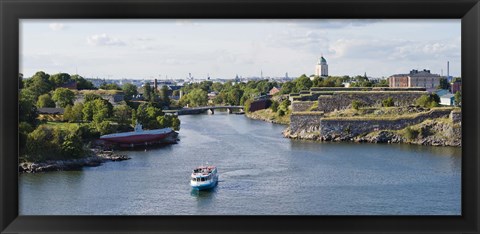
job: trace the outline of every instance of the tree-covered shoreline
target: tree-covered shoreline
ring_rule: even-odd
[[[180,121],[177,116],[168,116],[161,110],[170,108],[171,102],[162,90],[144,90],[144,94],[150,98],[145,101],[135,102],[131,101],[131,97],[138,94],[137,88],[130,84],[121,87],[103,84],[101,88],[116,90],[120,89],[127,94],[122,104],[114,106],[99,94],[103,89],[97,90],[92,83],[78,75],[71,75],[64,73],[50,75],[40,71],[28,79],[24,79],[20,73],[19,78],[19,108],[20,162],[43,162],[51,160],[71,160],[86,157],[92,154],[90,147],[92,141],[105,134],[120,132],[131,131],[136,123],[142,124],[145,129],[151,129],[171,127],[175,130],[180,130]],[[38,108],[52,107],[63,108],[64,112],[62,118],[55,124],[39,119]],[[76,90],[92,90],[92,92],[84,95],[83,101],[76,100],[75,89],[68,89],[66,85],[76,82]]]

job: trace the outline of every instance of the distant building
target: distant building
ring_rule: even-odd
[[[213,91],[207,94],[209,100],[214,99],[218,94],[219,93]]]
[[[64,111],[64,108],[38,108],[37,110],[39,114],[54,115],[63,115]]]
[[[60,87],[69,89],[73,90],[77,90],[77,82],[74,80],[72,80],[68,82],[61,85]]]
[[[461,92],[462,90],[462,82],[460,78],[456,78],[458,79],[454,79],[450,84],[451,93],[454,94],[457,92]]]
[[[280,92],[280,89],[276,87],[274,87],[269,91],[269,95],[273,95],[272,96]]]
[[[440,103],[441,105],[452,106],[455,104],[454,97],[454,95],[449,93],[447,94],[443,94],[445,95],[440,96]]]
[[[322,56],[318,61],[315,68],[315,74],[316,76],[327,77],[328,75],[328,65],[326,59]]]
[[[440,85],[440,80],[441,76],[437,74],[431,74],[429,70],[425,69],[421,71],[415,70],[411,70],[409,74],[397,74],[393,75],[388,78],[389,87],[423,87],[429,90],[435,89],[436,87]]]
[[[445,89],[438,89],[440,90],[436,90],[434,93],[438,95],[440,97],[447,94],[450,94],[449,90]]]

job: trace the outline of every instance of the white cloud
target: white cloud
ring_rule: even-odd
[[[330,45],[329,50],[335,58],[362,58],[372,60],[396,60],[400,59],[417,60],[424,60],[433,58],[437,58],[445,56],[458,57],[460,56],[460,51],[459,44],[454,41],[417,41],[401,39],[380,40],[352,39],[339,39]]]
[[[350,27],[361,27],[376,23],[380,21],[379,19],[323,19],[321,20],[312,20],[304,21],[302,20],[294,21],[292,25],[293,25],[305,28],[316,29],[338,29]]]
[[[392,54],[396,47],[403,46],[406,42],[402,40],[376,40],[354,39],[346,39],[342,38],[337,40],[329,46],[329,51],[337,58],[345,57],[352,58],[379,59],[384,59]]]
[[[199,25],[198,21],[198,19],[195,23],[194,20],[184,19],[178,19],[180,20],[175,20],[175,24],[179,26],[197,26]]]
[[[288,31],[284,31],[280,33],[276,34],[271,34],[267,36],[266,41],[270,46],[275,47],[282,47],[291,49],[296,50],[301,50],[310,53],[318,54],[328,51],[329,40],[326,36],[326,33],[319,31],[291,30]]]
[[[124,42],[117,38],[111,37],[108,35],[104,33],[102,34],[93,35],[87,38],[87,42],[89,45],[96,46],[121,46],[126,45],[125,42]]]
[[[60,31],[66,28],[66,26],[64,24],[60,23],[51,23],[50,25],[49,23],[49,28],[54,31]]]

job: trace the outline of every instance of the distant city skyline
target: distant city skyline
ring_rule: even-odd
[[[328,63],[329,75],[362,75],[366,72],[369,77],[387,77],[394,74],[407,73],[413,69],[427,69],[436,74],[447,75],[447,61],[450,61],[450,76],[461,76],[461,21],[457,19],[439,20],[260,20],[171,20],[167,19],[151,20],[36,20],[25,19],[20,21],[20,72],[29,77],[39,70],[51,74],[62,72],[81,75],[90,78],[120,79],[124,78],[139,79],[186,79],[190,72],[194,78],[235,78],[236,75],[244,77],[284,77],[287,72],[290,77],[314,74],[317,61],[323,55]]]

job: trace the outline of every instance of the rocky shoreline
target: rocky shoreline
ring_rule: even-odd
[[[385,143],[410,144],[434,146],[447,146],[460,147],[462,146],[461,135],[461,126],[457,124],[446,123],[439,121],[428,121],[415,126],[419,133],[417,136],[409,138],[406,137],[402,130],[383,130],[371,132],[367,134],[358,136],[342,135],[329,135],[321,136],[319,131],[302,131],[291,134],[290,127],[283,131],[283,135],[288,138],[297,139],[319,141],[346,142],[371,143]]]
[[[94,148],[96,149],[90,149],[91,151],[89,155],[83,158],[76,159],[62,160],[50,160],[43,162],[25,162],[19,163],[19,173],[34,173],[54,171],[61,171],[78,170],[84,167],[95,167],[100,165],[105,162],[110,161],[122,161],[130,159],[128,156],[120,154],[115,153],[112,151],[107,151]]]

